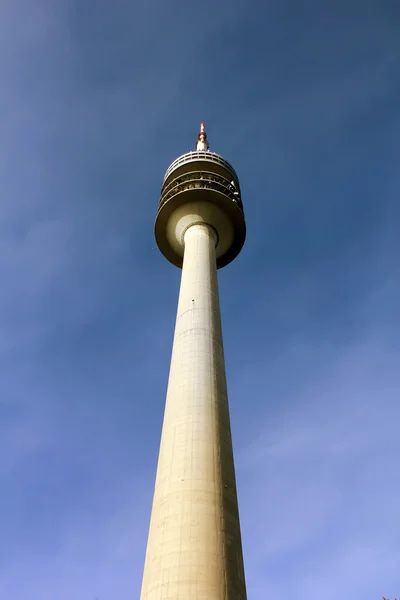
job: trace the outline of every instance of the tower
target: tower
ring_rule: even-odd
[[[231,262],[239,253],[244,243],[246,231],[238,177],[231,165],[219,155],[210,151],[204,126],[202,122],[195,150],[178,157],[165,172],[155,225],[155,237],[160,250],[171,263],[182,268],[182,273],[162,433],[141,594],[141,600],[246,600],[245,582],[225,370],[217,276],[217,270]]]

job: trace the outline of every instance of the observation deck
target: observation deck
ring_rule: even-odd
[[[218,236],[217,253],[217,269],[227,265],[238,255],[244,243],[246,235],[246,228],[238,176],[230,163],[216,153],[201,149],[183,155],[174,160],[168,168],[164,177],[155,225],[155,237],[160,250],[171,263],[178,267],[182,267],[183,259],[183,238],[179,244],[171,242],[171,220],[175,221],[173,215],[178,212],[181,216],[185,205],[188,213],[193,213],[194,222],[206,222],[216,230]],[[207,205],[208,209],[204,211],[199,208]]]

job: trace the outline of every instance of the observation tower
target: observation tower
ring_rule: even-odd
[[[195,151],[184,154],[175,160],[165,173],[155,224],[155,236],[160,251],[175,266],[182,268],[181,281],[165,409],[140,600],[246,600],[246,593],[224,358],[217,276],[217,269],[229,264],[239,253],[245,241],[246,229],[238,177],[232,166],[223,158],[210,150],[203,122],[201,124]]]

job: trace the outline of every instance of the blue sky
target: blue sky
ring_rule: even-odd
[[[18,600],[112,600],[139,596],[180,275],[154,248],[153,225],[164,170],[175,157],[193,148],[200,120],[206,120],[211,147],[233,163],[240,176],[248,228],[247,242],[238,260],[219,273],[224,335],[249,600],[283,597],[299,600],[373,600],[400,595],[399,359],[400,245],[398,233],[400,213],[400,8],[391,0],[279,1],[162,2],[49,0],[3,0],[0,9],[0,191],[0,329],[0,597]]]

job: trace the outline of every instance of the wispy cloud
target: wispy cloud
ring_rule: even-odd
[[[279,583],[280,594],[298,593],[302,597],[316,598],[322,593],[332,598],[348,593],[356,594],[379,595],[383,587],[385,593],[395,595],[398,582],[397,524],[400,515],[397,500],[398,478],[396,474],[396,464],[400,449],[397,432],[398,399],[400,380],[397,371],[398,353],[389,345],[382,347],[382,341],[373,339],[352,348],[329,348],[330,369],[312,373],[314,358],[321,350],[318,346],[304,347],[305,363],[310,373],[299,372],[293,355],[283,355],[279,361],[287,370],[291,391],[295,395],[288,404],[287,394],[268,396],[268,388],[275,386],[274,370],[267,370],[264,388],[266,424],[253,443],[242,450],[238,457],[241,497],[244,508],[251,507],[251,511],[242,513],[242,520],[249,573],[256,586],[264,580]],[[284,582],[282,574],[286,567],[290,573]],[[251,397],[256,392],[250,382]]]

